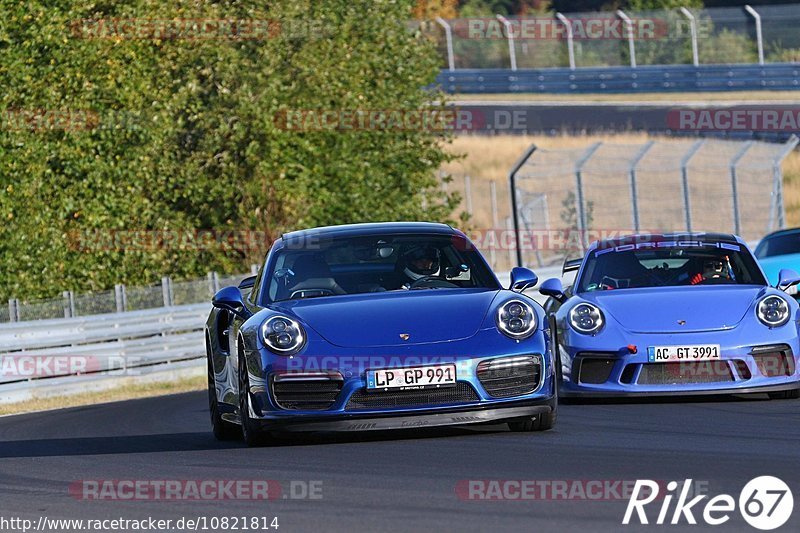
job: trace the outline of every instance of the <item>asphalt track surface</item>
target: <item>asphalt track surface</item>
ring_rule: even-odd
[[[743,485],[753,477],[774,474],[790,484],[796,499],[795,512],[781,531],[800,530],[800,400],[716,399],[693,401],[598,403],[561,405],[557,429],[544,433],[510,433],[504,425],[358,435],[314,436],[265,448],[249,449],[239,442],[216,442],[210,433],[204,392],[177,395],[0,418],[0,517],[47,518],[154,518],[175,520],[183,516],[278,516],[280,532],[303,531],[647,531],[706,530],[709,526],[621,526],[627,500],[468,501],[457,496],[456,487],[461,480],[681,480],[689,478],[703,482],[710,495],[726,493],[737,499]],[[71,482],[89,479],[180,479],[267,479],[280,481],[285,495],[290,481],[322,481],[322,499],[280,499],[265,501],[83,501],[67,492]],[[719,531],[754,531],[736,511]],[[647,508],[651,523],[657,517],[659,506]],[[702,523],[702,509],[694,514]]]

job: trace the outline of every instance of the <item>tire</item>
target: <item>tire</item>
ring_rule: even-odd
[[[208,389],[209,409],[213,433],[216,439],[222,441],[234,440],[241,437],[241,431],[238,425],[226,421],[221,418],[216,391],[213,366],[210,358],[207,358],[208,362]]]
[[[553,428],[557,419],[557,407],[548,413],[539,415],[540,416],[519,420],[509,421],[508,426],[512,432],[531,432],[546,431]]]
[[[796,399],[800,398],[800,389],[792,389],[794,390],[783,391],[768,393],[770,399],[774,399],[778,400],[785,399]]]
[[[239,357],[239,413],[241,424],[241,433],[246,444],[250,447],[256,447],[268,445],[270,435],[261,428],[256,421],[249,417],[249,379],[246,362],[244,356],[240,352]]]

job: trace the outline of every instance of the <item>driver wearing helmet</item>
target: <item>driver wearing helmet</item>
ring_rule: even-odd
[[[437,248],[430,246],[416,246],[403,253],[401,260],[403,263],[403,272],[410,280],[402,286],[407,289],[411,287],[413,283],[426,277],[439,275],[441,263],[440,252]]]

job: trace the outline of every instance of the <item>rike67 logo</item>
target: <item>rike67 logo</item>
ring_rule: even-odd
[[[675,481],[668,482],[665,493],[659,493],[662,485],[652,480],[637,480],[628,504],[622,523],[626,525],[637,522],[643,525],[649,524],[652,516],[648,517],[645,507],[652,503],[657,502],[653,507],[659,509],[655,524],[697,524],[697,513],[707,525],[717,526],[728,522],[737,508],[746,522],[753,527],[762,530],[773,530],[785,524],[791,516],[794,504],[792,492],[786,483],[780,479],[772,476],[760,476],[749,481],[740,492],[737,502],[732,495],[722,494],[709,498],[707,494],[691,495],[692,479],[685,480],[682,485]]]

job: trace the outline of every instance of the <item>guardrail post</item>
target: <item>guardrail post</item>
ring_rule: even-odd
[[[692,222],[690,196],[690,191],[688,181],[688,164],[691,159],[705,143],[705,140],[698,140],[692,145],[682,158],[680,163],[681,167],[682,189],[684,200],[684,204],[686,229],[687,233],[692,231]]]
[[[516,55],[515,50],[513,32],[511,24],[503,15],[497,14],[496,17],[504,26],[506,31],[509,49],[511,70],[516,72],[517,68]]]
[[[448,60],[449,71],[455,71],[454,61],[454,57],[452,36],[452,32],[449,23],[440,17],[437,16],[435,20],[439,25],[443,27],[445,32]]]
[[[741,226],[738,197],[738,188],[736,170],[737,165],[752,145],[754,141],[747,141],[732,159],[730,163],[730,171],[732,198],[732,202],[734,223],[734,232],[737,236],[741,234]]]
[[[126,288],[124,284],[115,284],[115,294],[116,308],[118,313],[127,312],[127,303]]]
[[[519,267],[522,265],[521,258],[521,250],[518,244],[519,232],[517,227],[515,227],[516,215],[511,217],[507,217],[506,222],[506,229],[509,231],[513,231],[514,235],[513,239],[509,241],[509,246],[508,250],[509,258],[509,269],[514,268],[515,258]]]
[[[250,271],[251,275],[256,275],[258,274],[259,266],[258,264],[251,264],[251,266]]]
[[[15,298],[11,298],[8,300],[9,318],[9,322],[20,322],[19,309],[19,301]]]
[[[471,179],[469,175],[464,175],[464,186],[465,192],[466,210],[468,214],[472,215],[473,213],[472,193],[471,184]]]
[[[569,65],[571,70],[575,70],[576,66],[575,64],[574,45],[574,36],[570,21],[561,13],[557,12],[556,15],[557,19],[564,24],[566,29],[568,50]]]
[[[586,238],[588,231],[588,223],[586,217],[584,196],[582,175],[582,171],[584,166],[599,148],[603,142],[597,142],[590,146],[576,163],[575,169],[576,185],[576,221],[582,253],[588,245]]]
[[[749,5],[745,5],[744,9],[754,18],[756,29],[757,51],[758,49],[759,64],[762,65],[764,64],[764,59],[763,42],[762,33],[761,18],[758,12]]]
[[[513,222],[514,240],[518,243],[520,239],[519,228],[519,216],[517,206],[516,183],[516,176],[518,172],[527,162],[537,148],[533,143],[517,161],[509,173],[509,181],[511,200],[511,218]],[[522,252],[520,247],[516,245],[516,266],[523,266]],[[512,259],[510,267],[515,266]]]
[[[633,27],[633,23],[631,19],[621,10],[617,10],[616,13],[624,22],[628,31],[628,39],[630,59],[630,64],[632,68],[637,68],[635,53],[635,43]]]
[[[217,272],[208,272],[207,276],[209,284],[209,290],[212,296],[217,293],[220,289],[219,284],[219,280]]]
[[[680,7],[681,12],[689,21],[690,25],[690,29],[692,50],[693,62],[694,66],[699,66],[698,42],[697,41],[697,30],[696,19],[690,11],[684,7]]]
[[[631,162],[629,174],[631,194],[633,223],[635,232],[638,233],[640,229],[640,224],[638,204],[638,199],[636,173],[636,167],[641,160],[655,143],[654,141],[650,141],[645,144],[635,156]]]
[[[168,307],[172,306],[173,299],[172,288],[172,284],[171,280],[169,276],[164,276],[166,277],[162,277],[162,291],[164,307]]]
[[[64,318],[70,318],[75,316],[75,311],[74,300],[72,291],[63,291],[62,295],[64,302]]]

